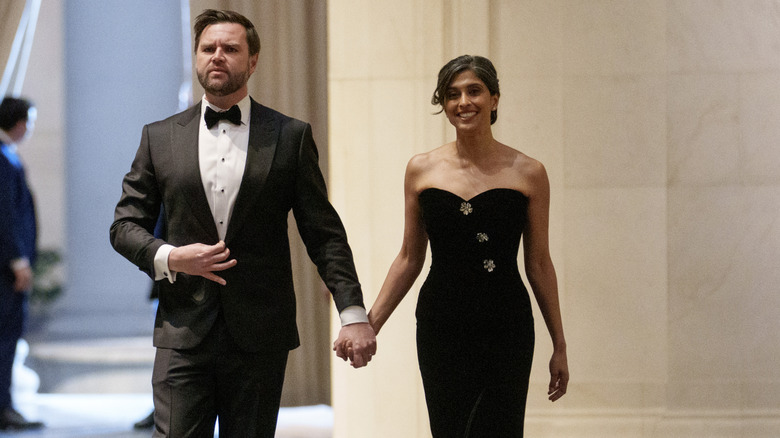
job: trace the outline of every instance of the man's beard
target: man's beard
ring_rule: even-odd
[[[248,75],[245,71],[237,74],[227,73],[227,80],[221,83],[216,84],[208,79],[208,73],[197,72],[199,82],[206,92],[209,94],[217,96],[226,96],[235,92],[244,86],[248,80]]]

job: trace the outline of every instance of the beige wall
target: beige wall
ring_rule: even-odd
[[[346,224],[370,306],[400,245],[402,229],[402,181],[406,161],[415,153],[427,151],[453,138],[453,131],[429,103],[439,67],[463,52],[489,56],[498,67],[502,91],[495,137],[546,163],[552,186],[551,244],[559,278],[572,377],[569,394],[554,406],[546,401],[547,363],[551,349],[549,338],[537,310],[537,350],[528,404],[527,435],[537,437],[771,437],[780,428],[780,322],[779,313],[780,207],[780,50],[780,7],[777,1],[765,0],[626,0],[380,1],[330,0],[329,9],[330,184],[332,197]],[[429,437],[414,344],[416,286],[379,335],[379,353],[368,369],[354,370],[340,362],[333,364],[335,437]]]
[[[36,198],[36,205],[39,235],[39,245],[41,249],[56,249],[61,251],[66,242],[65,229],[66,220],[65,189],[65,129],[64,124],[65,90],[63,14],[63,5],[61,0],[47,0],[42,2],[26,75],[21,96],[31,99],[35,103],[38,113],[34,134],[20,148],[20,154],[26,165],[28,181]],[[16,30],[18,23],[18,16],[15,22],[9,26]]]

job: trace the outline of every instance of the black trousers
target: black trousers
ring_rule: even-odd
[[[12,283],[4,278],[0,278],[0,298],[0,411],[13,405],[11,395],[12,373],[17,343],[22,334],[26,315],[27,298],[25,294],[13,291]]]
[[[192,349],[180,350],[157,348],[152,380],[155,410],[155,426],[154,437],[183,438],[213,437],[215,422],[219,418],[219,438],[267,437],[273,438],[275,434],[288,351],[244,352],[237,346],[228,332],[223,318],[219,317],[211,331],[200,345]]]

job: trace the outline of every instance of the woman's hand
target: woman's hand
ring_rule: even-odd
[[[566,393],[569,379],[569,373],[567,361],[567,356],[565,350],[563,351],[555,351],[552,356],[549,366],[551,375],[548,391],[549,400],[554,402],[562,397]]]

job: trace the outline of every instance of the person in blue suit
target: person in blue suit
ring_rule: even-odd
[[[33,284],[33,267],[36,256],[36,218],[33,198],[26,180],[24,168],[16,151],[18,144],[31,135],[36,115],[36,109],[30,101],[20,98],[6,97],[0,105],[0,430],[20,430],[41,428],[44,424],[27,420],[14,409],[11,396],[12,371],[17,343],[22,334],[25,320],[28,296]]]

